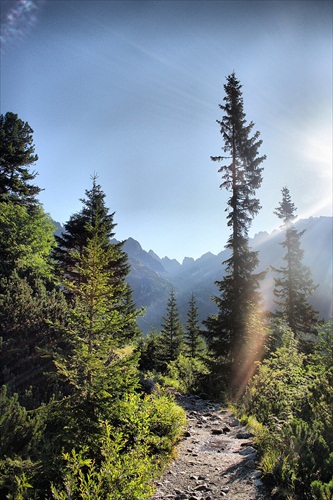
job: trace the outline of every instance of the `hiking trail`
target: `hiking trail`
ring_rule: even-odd
[[[166,469],[162,477],[155,481],[156,491],[150,500],[162,500],[166,499],[183,500],[217,500],[221,498],[239,500],[266,500],[270,498],[261,480],[261,472],[256,469],[256,461],[257,453],[253,445],[253,435],[237,419],[228,409],[223,408],[220,404],[205,400],[195,396],[187,396],[177,395],[176,400],[186,411],[188,425],[183,437],[176,449],[176,456],[172,463]]]

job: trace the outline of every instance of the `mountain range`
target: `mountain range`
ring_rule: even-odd
[[[211,314],[216,312],[216,306],[212,299],[214,295],[219,295],[215,282],[222,279],[225,269],[222,263],[229,257],[229,251],[225,249],[216,255],[209,252],[196,259],[185,257],[182,263],[167,257],[160,258],[153,250],[146,251],[142,249],[140,243],[132,238],[128,238],[124,243],[123,249],[128,255],[130,266],[130,272],[127,279],[132,288],[134,300],[138,308],[145,307],[145,315],[137,320],[139,325],[144,332],[160,328],[163,318],[166,314],[167,303],[171,290],[174,290],[181,319],[185,325],[189,301],[193,292],[197,302],[199,321],[204,320]],[[321,216],[298,220],[294,226],[300,231],[306,230],[301,238],[301,247],[304,252],[303,263],[310,268],[314,283],[318,286],[315,293],[309,300],[314,307],[319,313],[320,318],[328,320],[332,317],[332,297],[333,293],[332,272],[332,241],[333,217],[325,217]],[[268,270],[266,277],[262,283],[261,290],[265,308],[272,311],[274,307],[273,298],[274,278],[275,274],[270,267],[281,268],[284,264],[283,257],[285,250],[281,244],[284,239],[284,231],[276,230],[271,233],[259,232],[249,242],[251,249],[259,252],[259,259],[260,263],[256,271]],[[60,232],[62,228],[60,224],[56,223]]]

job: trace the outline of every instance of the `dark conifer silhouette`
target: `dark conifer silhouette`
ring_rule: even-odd
[[[248,242],[248,231],[253,218],[258,212],[260,208],[259,200],[255,196],[256,190],[260,187],[262,180],[262,169],[261,164],[266,156],[259,156],[258,151],[262,143],[257,132],[251,135],[254,123],[247,124],[243,106],[242,86],[233,73],[227,77],[227,82],[224,86],[225,91],[224,104],[219,107],[224,113],[222,120],[218,121],[224,144],[223,151],[227,155],[211,157],[213,161],[224,162],[219,171],[222,175],[221,189],[225,189],[231,193],[227,203],[227,223],[231,230],[231,234],[225,247],[230,250],[231,255],[224,263],[226,267],[226,274],[224,278],[216,283],[220,292],[220,296],[214,298],[218,308],[218,314],[210,317],[205,322],[208,332],[208,343],[217,356],[221,356],[227,364],[232,365],[237,370],[237,365],[243,362],[238,355],[242,347],[246,330],[246,322],[252,310],[258,306],[260,299],[259,284],[264,274],[254,274],[258,261],[257,252],[251,251]]]
[[[33,131],[27,122],[23,122],[16,114],[9,112],[4,115],[0,115],[0,201],[13,201],[31,209],[37,202],[36,197],[42,189],[30,183],[38,174],[29,170],[32,165],[39,159],[35,152],[35,148],[32,135]]]
[[[296,335],[313,332],[318,319],[315,311],[308,301],[309,297],[313,294],[316,288],[312,279],[310,269],[302,263],[304,253],[300,245],[301,238],[305,231],[299,231],[295,228],[294,223],[296,216],[296,208],[291,199],[290,193],[287,187],[282,188],[282,200],[274,213],[284,222],[282,228],[285,233],[285,238],[282,244],[286,251],[284,257],[285,265],[278,269],[272,268],[279,276],[274,279],[275,283],[274,293],[277,307],[275,314],[278,318],[282,318]]]
[[[162,329],[160,337],[160,357],[162,362],[166,363],[170,361],[173,361],[177,358],[181,351],[184,338],[184,332],[181,323],[174,290],[172,290],[168,299],[166,315],[163,319]]]

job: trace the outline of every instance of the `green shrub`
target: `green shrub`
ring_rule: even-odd
[[[176,360],[168,362],[168,373],[172,379],[174,379],[178,384],[178,388],[185,393],[195,393],[201,390],[201,383],[203,376],[209,374],[209,370],[205,363],[200,359],[195,357],[190,358],[180,354]]]
[[[69,454],[64,454],[64,460],[66,464],[66,469],[62,486],[52,485],[51,489],[54,500],[60,500],[75,499],[90,500],[102,499],[109,500],[138,500],[148,498],[153,493],[152,478],[156,475],[157,467],[153,460],[149,457],[148,446],[140,441],[129,447],[126,439],[122,434],[111,427],[108,422],[104,422],[100,450],[101,456],[99,461],[89,458],[88,450],[82,450],[78,453],[74,450]]]
[[[332,500],[333,496],[333,475],[332,478],[329,483],[323,483],[317,480],[311,483],[311,492],[313,496],[314,499],[319,500]]]
[[[38,410],[28,411],[19,403],[17,394],[9,397],[5,386],[0,389],[0,498],[7,494],[9,498],[23,498],[24,485],[29,483],[30,479],[37,476],[40,470],[39,450],[45,426],[44,407],[42,407]]]
[[[150,497],[152,493],[152,479],[158,474],[180,436],[186,423],[184,411],[176,404],[171,396],[154,394],[142,397],[137,394],[132,394],[120,401],[115,412],[113,425],[107,422],[101,423],[102,435],[100,445],[100,455],[92,457],[87,449],[64,454],[64,460],[66,464],[62,485],[52,485],[52,493],[55,500],[73,499],[92,500],[99,498],[110,500],[137,500]]]
[[[324,327],[319,335],[318,342],[314,343],[314,351],[312,355],[305,356],[300,350],[291,332],[285,329],[278,348],[265,360],[259,365],[257,373],[249,383],[240,406],[244,413],[252,416],[252,421],[259,422],[255,426],[256,441],[260,453],[261,467],[266,475],[274,481],[273,495],[283,498],[318,499],[324,500],[332,498],[333,442],[333,355],[333,335],[330,327]]]

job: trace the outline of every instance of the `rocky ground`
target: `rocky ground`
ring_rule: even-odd
[[[220,405],[192,396],[180,396],[177,398],[187,413],[188,427],[181,442],[177,448],[177,456],[165,473],[156,483],[156,491],[151,500],[173,499],[178,500],[216,500],[221,498],[243,500],[266,500],[270,498],[260,478],[262,474],[256,468],[256,451],[252,442],[253,435],[226,409],[221,408]]]

